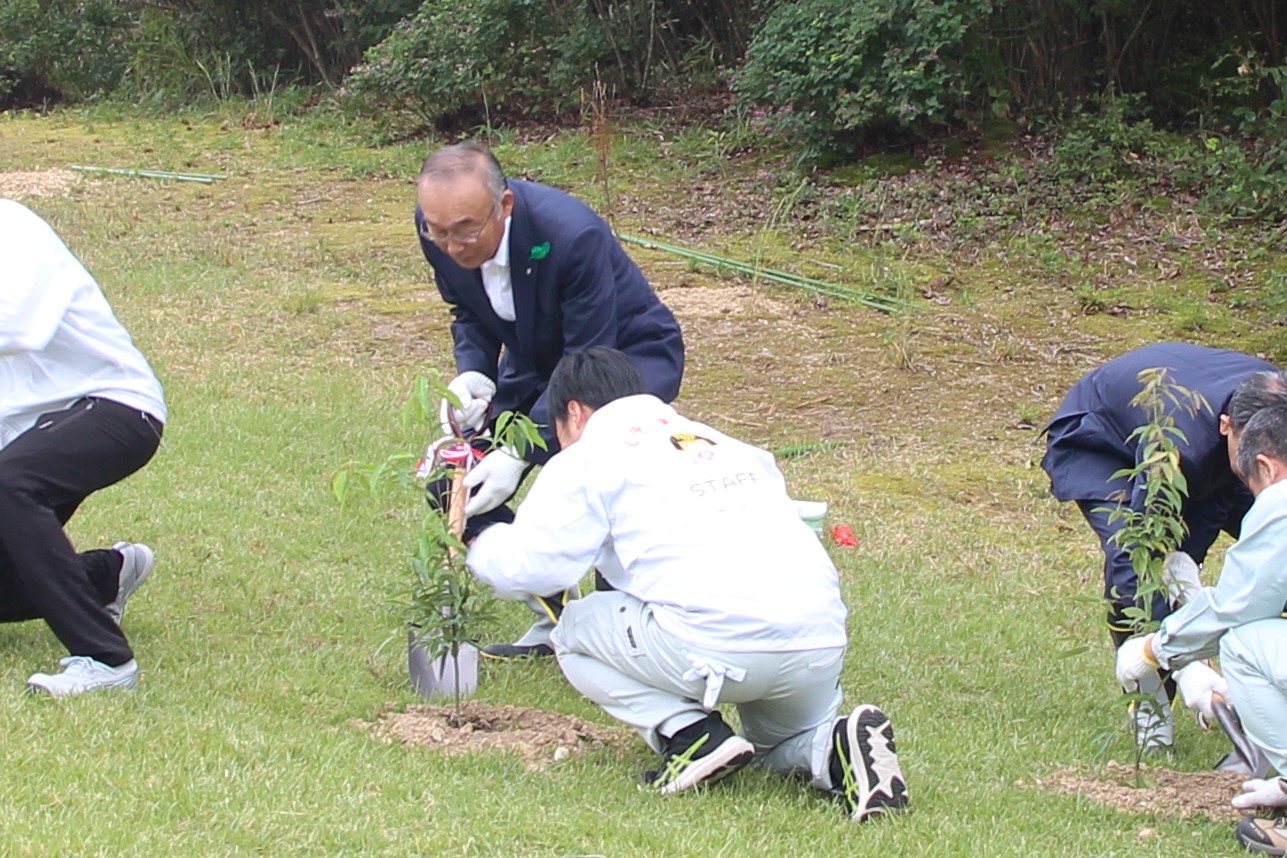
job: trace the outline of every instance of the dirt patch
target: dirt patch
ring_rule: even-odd
[[[767,297],[748,286],[710,288],[706,287],[682,288],[669,288],[662,291],[662,300],[679,318],[717,318],[728,316],[784,317],[792,311],[783,303]]]
[[[1227,772],[1179,772],[1145,765],[1141,766],[1143,788],[1138,787],[1133,766],[1110,761],[1104,768],[1093,771],[1066,767],[1045,778],[1035,782],[1037,786],[1060,794],[1082,796],[1125,812],[1156,814],[1160,816],[1185,819],[1198,815],[1217,822],[1235,822],[1243,813],[1230,805],[1230,799],[1241,792],[1240,786],[1245,777]]]
[[[48,170],[44,171],[22,171],[0,172],[0,197],[16,199],[67,195],[71,188],[80,178],[77,173],[67,170]]]
[[[597,726],[576,717],[538,709],[471,702],[462,707],[463,723],[455,727],[452,722],[453,706],[416,705],[384,712],[373,722],[354,722],[354,726],[368,730],[381,741],[436,748],[454,756],[486,749],[501,749],[518,753],[528,770],[539,770],[577,753],[627,742],[631,735],[626,729]]]

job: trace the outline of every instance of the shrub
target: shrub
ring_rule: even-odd
[[[669,26],[673,20],[661,4],[647,2],[575,3],[552,0],[447,0],[424,4],[418,12],[399,23],[385,40],[367,52],[344,84],[345,101],[360,112],[375,114],[392,109],[409,114],[420,124],[443,129],[495,118],[498,113],[512,116],[538,110],[558,112],[579,102],[582,90],[599,80],[610,90],[644,101],[656,83],[663,54],[676,52]]]
[[[1091,109],[1069,117],[1057,127],[1057,137],[1049,170],[1054,178],[1084,186],[1089,186],[1123,179],[1150,178],[1156,169],[1155,156],[1165,155],[1166,139],[1144,115],[1143,100],[1137,95],[1109,95],[1090,101]]]
[[[127,5],[109,0],[0,0],[0,106],[18,94],[22,84],[40,91],[55,91],[73,100],[112,91],[128,66],[130,34],[134,21]]]
[[[525,51],[514,35],[523,32],[528,5],[499,0],[446,0],[422,5],[418,12],[398,23],[387,38],[367,52],[362,63],[353,70],[344,87],[345,97],[359,108],[372,112],[390,108],[407,111],[429,127],[442,126],[462,117],[470,120],[483,114],[488,107],[518,92],[523,85],[520,73]]]
[[[814,156],[827,151],[850,152],[865,135],[892,129],[920,133],[948,121],[969,102],[976,82],[965,70],[982,58],[985,40],[974,39],[975,48],[966,47],[973,30],[989,16],[994,0],[883,0],[801,0],[779,6],[768,17],[749,45],[746,64],[735,82],[735,90],[747,101],[772,109],[805,142]]]
[[[1287,218],[1287,65],[1267,65],[1255,54],[1240,57],[1235,74],[1209,82],[1218,102],[1232,101],[1227,127],[1221,132],[1213,131],[1202,136],[1202,152],[1193,167],[1194,181],[1205,186],[1204,203],[1211,209],[1237,217],[1274,221]]]

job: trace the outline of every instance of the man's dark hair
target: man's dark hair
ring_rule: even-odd
[[[1249,420],[1241,431],[1237,456],[1237,465],[1240,476],[1245,480],[1255,472],[1257,456],[1264,455],[1287,463],[1287,405],[1272,405],[1256,412]]]
[[[503,193],[507,186],[507,180],[498,160],[488,147],[472,142],[463,142],[439,149],[425,159],[417,181],[421,182],[427,179],[449,179],[464,175],[476,175],[481,177],[492,195],[494,204],[499,205]]]
[[[618,350],[603,346],[594,346],[585,350],[565,355],[555,368],[546,388],[547,411],[552,422],[566,420],[569,402],[577,401],[595,410],[614,400],[647,392],[642,373],[630,358]]]
[[[1261,371],[1249,375],[1240,382],[1232,395],[1227,411],[1232,427],[1235,431],[1242,432],[1254,415],[1261,410],[1269,407],[1287,405],[1287,373],[1280,371]]]

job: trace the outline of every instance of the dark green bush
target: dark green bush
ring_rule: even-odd
[[[409,112],[422,124],[433,127],[483,116],[489,107],[499,104],[531,84],[519,75],[531,49],[518,40],[518,34],[524,32],[530,5],[501,0],[445,0],[423,4],[417,13],[398,23],[385,39],[367,52],[362,63],[353,70],[343,87],[346,100],[369,113],[390,109]]]
[[[1170,146],[1170,136],[1158,130],[1146,116],[1142,97],[1127,95],[1092,99],[1085,110],[1077,112],[1061,121],[1054,129],[1056,140],[1047,173],[1056,179],[1087,187],[1121,180],[1136,179],[1153,180],[1160,164],[1168,164],[1191,144],[1183,140]]]
[[[693,55],[700,50],[712,70],[726,55],[720,45],[735,43],[753,17],[754,3],[664,2],[657,0],[587,0],[438,0],[426,3],[366,55],[345,83],[346,102],[361,112],[378,113],[392,109],[410,114],[419,124],[443,128],[485,119],[511,121],[536,111],[548,116],[580,104],[581,94],[597,81],[616,97],[645,103],[660,89],[683,90],[694,83],[688,76]],[[716,27],[721,10],[725,24]]]
[[[81,99],[110,91],[118,84],[128,64],[133,17],[127,6],[113,0],[0,0],[0,105],[21,94],[18,88],[25,86],[46,94],[54,93],[73,99]]]
[[[368,48],[380,41],[401,17],[420,6],[419,0],[168,0],[164,4],[139,0],[0,0],[0,105],[24,87],[73,101],[115,91],[129,98],[164,103],[255,95],[267,84],[337,84]]]
[[[799,0],[776,7],[751,42],[745,64],[734,86],[745,100],[771,110],[810,147],[811,156],[827,151],[851,152],[865,136],[894,130],[920,134],[949,121],[972,101],[980,83],[966,70],[983,60],[979,55],[987,41],[974,33],[992,12],[993,0]]]

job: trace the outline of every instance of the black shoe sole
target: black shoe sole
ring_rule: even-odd
[[[523,659],[552,657],[555,653],[550,646],[543,644],[524,646],[509,644],[491,644],[480,648],[480,654],[484,657],[495,660],[519,660]]]
[[[856,750],[856,758],[849,761],[855,777],[855,794],[846,796],[852,818],[862,822],[876,816],[905,810],[908,804],[907,788],[896,753],[892,723],[886,714],[876,706],[864,705],[854,710],[846,722],[846,737],[850,755]]]

